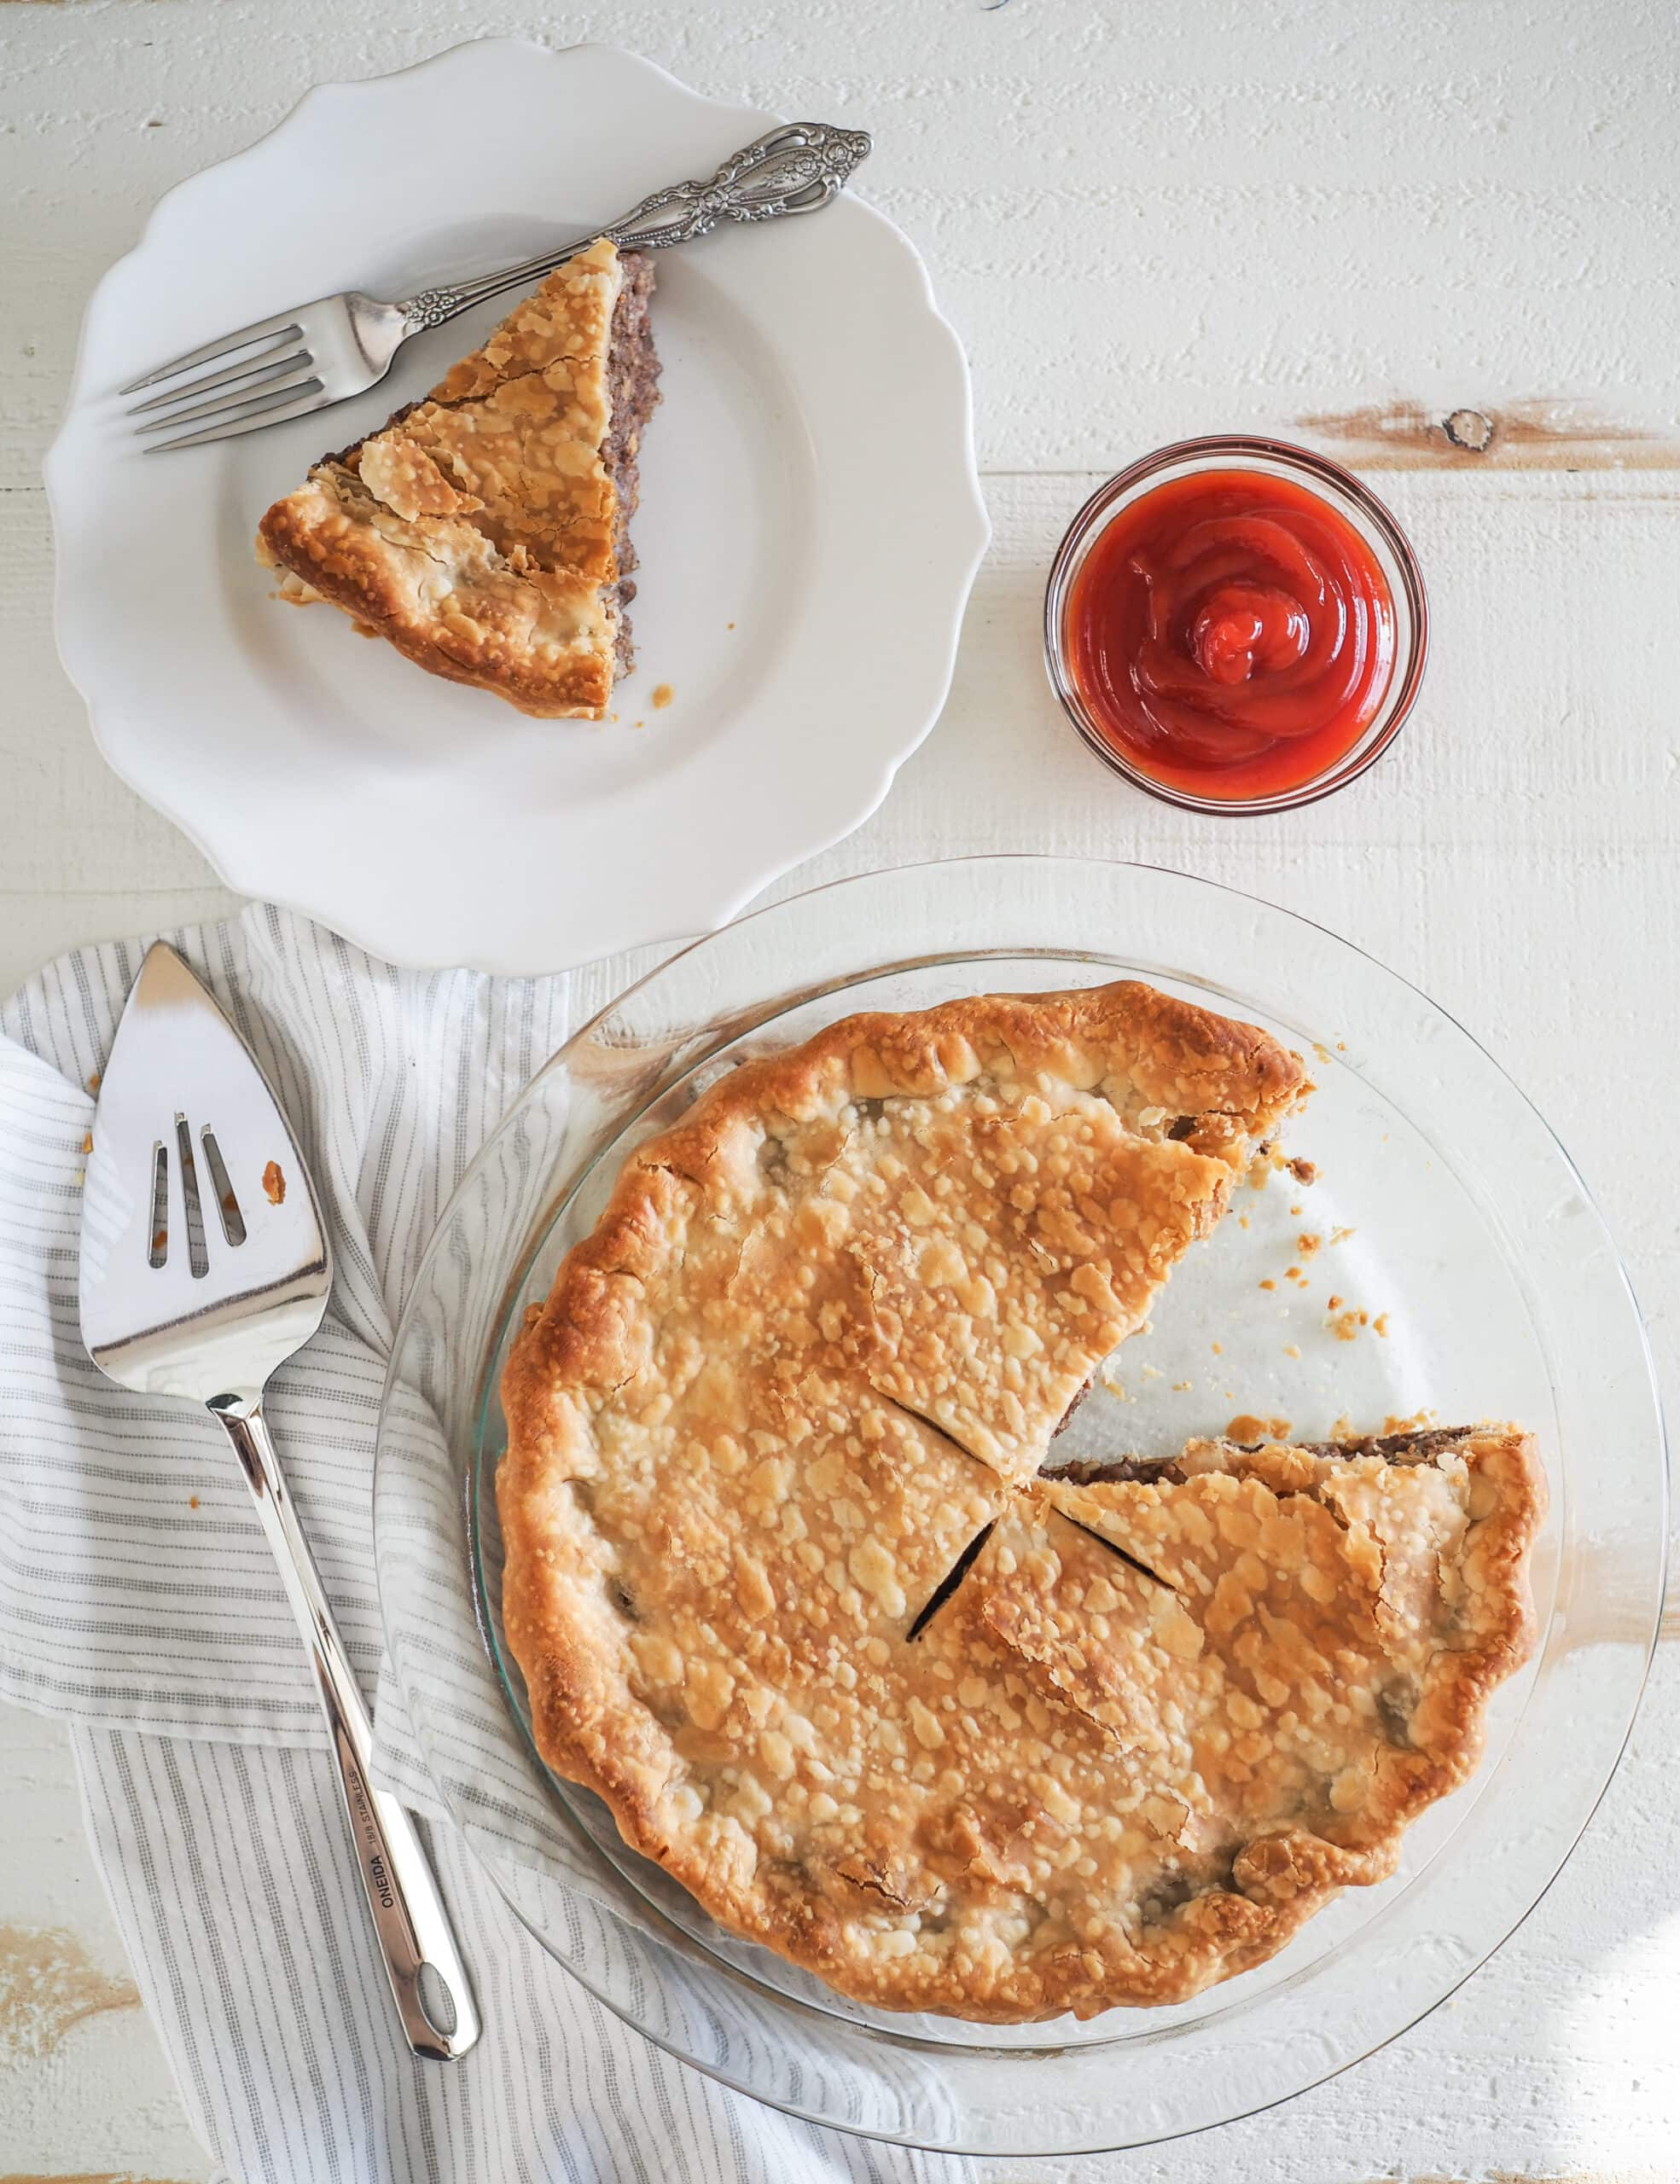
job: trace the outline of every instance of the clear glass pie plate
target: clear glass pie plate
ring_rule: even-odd
[[[1041,2156],[1136,2146],[1226,2121],[1293,2094],[1369,2053],[1447,1997],[1524,1919],[1565,1861],[1615,1769],[1641,1693],[1661,1608],[1666,1478],[1660,1412],[1640,1320],[1613,1244],[1572,1165],[1533,1107],[1469,1036],[1415,989],[1332,934],[1276,908],[1197,879],[1136,865],[1000,857],[903,869],[835,884],[746,918],[670,960],[576,1035],[528,1087],[458,1187],[427,1251],[397,1335],[382,1411],[375,1501],[377,1559],[389,1662],[436,1793],[530,1933],[596,1996],[662,2047],[732,2087],[812,2121],[925,2149]],[[1513,1417],[1539,1436],[1552,1490],[1534,1576],[1540,1640],[1530,1664],[1497,1695],[1480,1771],[1415,1826],[1391,1883],[1342,1895],[1275,1960],[1180,2007],[1003,2029],[868,2010],[713,1924],[680,1886],[623,1847],[602,1806],[546,1772],[531,1741],[523,1682],[502,1642],[493,1470],[503,1441],[497,1387],[509,1334],[598,1213],[623,1153],[742,1058],[793,1042],[853,1009],[915,1008],[972,991],[1071,987],[1130,974],[1264,1025],[1307,1055],[1318,1089],[1267,1168],[1238,1190],[1229,1217],[1177,1269],[1147,1328],[1117,1352],[1057,1454],[1161,1454],[1241,1418],[1309,1440],[1427,1414],[1445,1425]]]

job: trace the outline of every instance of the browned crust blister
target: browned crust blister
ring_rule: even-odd
[[[1470,1770],[1485,1696],[1527,1645],[1522,1564],[1543,1502],[1532,1445],[1514,1432],[1456,1436],[1419,1461],[1193,1443],[1168,1478],[1070,1480],[1038,1475],[1058,1422],[1100,1359],[1138,1324],[1177,1257],[1217,1219],[1251,1153],[1310,1088],[1299,1060],[1263,1033],[1129,983],[1067,995],[974,997],[910,1015],[851,1017],[793,1050],[742,1065],[626,1162],[601,1223],[570,1255],[514,1347],[502,1387],[510,1438],[497,1483],[507,1554],[503,1610],[545,1760],[607,1799],[628,1843],[673,1873],[714,1916],[869,2003],[1003,2022],[1181,1998],[1274,1952],[1334,1888],[1387,1872],[1407,1818]]]
[[[633,561],[625,537],[640,430],[654,398],[643,307],[652,269],[602,241],[557,270],[422,401],[398,412],[381,431],[316,465],[303,485],[270,507],[259,528],[259,558],[287,572],[283,594],[303,604],[317,598],[340,608],[430,673],[497,694],[521,711],[543,717],[601,717],[625,652],[619,580]],[[644,361],[626,375],[613,329],[622,299]],[[614,392],[627,398],[635,414],[614,417]]]

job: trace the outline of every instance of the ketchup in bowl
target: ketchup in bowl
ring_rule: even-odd
[[[1387,514],[1352,478],[1305,452],[1256,442],[1267,467],[1234,463],[1228,450],[1252,444],[1222,442],[1170,450],[1104,489],[1075,521],[1052,576],[1052,679],[1082,732],[1121,770],[1177,801],[1280,807],[1350,777],[1369,759],[1338,773],[1388,708],[1387,733],[1396,729],[1421,671],[1425,608],[1409,550]],[[1371,534],[1375,528],[1407,584],[1399,602]],[[1224,450],[1217,462],[1195,462],[1200,447]]]

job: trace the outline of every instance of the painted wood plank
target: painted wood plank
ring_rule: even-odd
[[[309,81],[373,73],[480,31],[606,37],[658,58],[704,90],[872,124],[879,138],[864,192],[914,233],[974,360],[980,450],[994,468],[1107,468],[1187,428],[1306,430],[1301,421],[1414,404],[1432,421],[1466,408],[1515,417],[1523,404],[1585,401],[1628,459],[1680,439],[1680,397],[1669,361],[1680,349],[1680,195],[1670,150],[1680,52],[1664,6],[1631,0],[1585,19],[1555,0],[1495,0],[1485,6],[1212,1],[1153,12],[1082,0],[950,1],[909,10],[892,0],[773,0],[747,19],[717,5],[678,10],[659,0],[538,18],[511,0],[482,0],[466,19],[431,0],[377,27],[330,0],[297,0],[280,12],[258,0],[79,0],[63,8],[7,8],[0,190],[18,241],[15,308],[27,331],[0,398],[0,483],[26,473],[26,444],[55,404],[90,276],[131,242],[160,190],[272,125]]]
[[[338,0],[0,0],[0,985],[73,941],[214,913],[231,901],[194,851],[108,775],[54,659],[49,624],[49,535],[36,469],[66,385],[84,295],[169,184],[270,127],[309,81],[375,73],[485,32],[615,39],[715,93],[875,127],[866,194],[914,234],[974,359],[977,435],[998,537],[975,594],[946,714],[874,821],[775,892],[890,862],[1013,846],[1145,857],[1220,878],[1323,919],[1413,978],[1468,1024],[1534,1095],[1584,1164],[1623,1242],[1671,1382],[1680,1359],[1680,1246],[1664,1158],[1680,951],[1680,782],[1673,601],[1679,595],[1680,210],[1671,123],[1680,66],[1670,5],[1639,0],[1587,14],[1559,0],[1193,0],[1152,10],[1084,1],[761,0],[753,10],[650,0],[538,12],[513,0],[346,11]],[[1062,524],[1101,474],[1161,440],[1222,427],[1299,436],[1373,473],[1416,539],[1435,599],[1435,643],[1425,696],[1398,751],[1363,785],[1313,811],[1269,822],[1189,820],[1112,781],[1071,736],[1044,689],[1036,645],[1042,572]],[[1680,1935],[1651,1876],[1680,1863],[1680,1674],[1668,1647],[1628,1764],[1576,1861],[1491,1973],[1381,2058],[1275,2116],[1133,2161],[1034,2165],[1034,2184],[1221,2184],[1239,2173],[1285,2184],[1383,2178],[1680,2177],[1671,2027],[1680,2001]],[[67,2027],[57,2050],[0,2079],[0,2173],[204,2178],[155,2043],[137,2012],[113,2007]],[[90,1901],[69,1772],[50,1728],[0,1715],[0,1925],[69,1931],[99,1978],[121,1982],[102,1905]],[[578,976],[581,1014],[638,967],[620,957]]]

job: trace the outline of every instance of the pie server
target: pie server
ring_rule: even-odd
[[[240,1461],[313,1666],[363,1890],[403,2031],[417,2056],[447,2060],[470,2051],[480,2035],[480,2018],[442,1898],[410,1815],[369,1779],[373,1729],[267,1431],[261,1403],[268,1378],[318,1329],[331,1288],[332,1258],[311,1181],[285,1118],[248,1050],[205,987],[169,946],[152,947],[125,1006],[102,1084],[84,1183],[78,1292],[82,1338],[93,1361],[109,1378],[137,1393],[202,1403],[222,1422]]]

